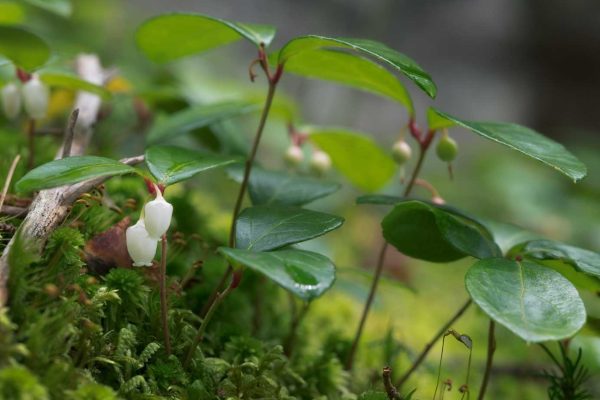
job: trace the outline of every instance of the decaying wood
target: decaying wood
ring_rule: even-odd
[[[30,206],[26,217],[21,225],[18,233],[31,250],[41,252],[49,235],[63,220],[66,216],[70,205],[82,194],[103,182],[104,178],[97,178],[75,184],[40,191]],[[82,155],[93,133],[93,126],[96,121],[102,100],[97,95],[86,92],[80,92],[76,99],[74,108],[79,110],[71,146],[70,155]],[[94,55],[80,55],[77,59],[77,71],[81,78],[96,84],[101,84],[104,80],[104,73],[98,57]],[[8,296],[6,287],[9,273],[8,254],[14,241],[14,237],[5,248],[0,260],[0,307],[6,304]],[[143,156],[120,160],[131,165],[143,161]],[[62,156],[63,151],[61,147],[57,154],[57,159]]]

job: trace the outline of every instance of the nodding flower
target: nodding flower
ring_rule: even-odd
[[[304,155],[302,150],[300,146],[296,145],[290,145],[286,151],[285,156],[285,160],[288,165],[293,167],[298,165],[303,162],[304,156]]]
[[[25,109],[31,118],[38,119],[45,117],[47,112],[49,99],[49,90],[47,86],[39,80],[38,75],[33,75],[31,79],[24,83],[22,88],[22,92]]]
[[[136,224],[126,229],[126,241],[128,253],[133,260],[133,266],[151,266],[156,252],[157,242],[155,239],[151,238],[146,229],[143,217],[141,217]]]
[[[146,229],[151,238],[159,241],[161,237],[168,229],[171,221],[173,210],[173,206],[165,200],[159,188],[155,185],[156,198],[146,204],[144,208],[145,222]]]
[[[311,169],[319,174],[323,174],[327,172],[331,167],[332,163],[330,158],[328,154],[320,150],[315,150],[312,155],[311,162]]]
[[[412,154],[412,150],[409,144],[403,140],[399,140],[395,142],[392,148],[392,155],[394,159],[399,165],[403,165],[411,158]]]
[[[21,108],[21,94],[18,86],[14,83],[7,83],[2,89],[1,93],[3,109],[5,116],[10,120],[15,119],[19,115]]]

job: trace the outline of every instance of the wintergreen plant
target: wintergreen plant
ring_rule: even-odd
[[[408,90],[397,75],[404,76],[433,100],[438,89],[429,74],[412,59],[388,46],[372,40],[307,35],[291,39],[278,50],[269,49],[276,32],[274,27],[227,21],[199,14],[168,14],[149,19],[136,30],[137,47],[152,61],[166,63],[244,39],[257,49],[257,58],[249,61],[250,79],[259,82],[259,68],[267,84],[263,107],[248,99],[187,108],[155,123],[149,131],[144,156],[147,171],[101,156],[75,156],[54,160],[30,170],[16,183],[17,192],[26,193],[120,175],[137,175],[142,192],[145,184],[156,198],[144,206],[144,216],[122,236],[135,266],[153,266],[157,240],[161,240],[161,259],[158,268],[159,299],[151,291],[152,277],[141,278],[146,271],[112,271],[101,281],[81,281],[83,265],[77,252],[85,243],[70,227],[55,231],[40,262],[11,265],[13,294],[18,300],[49,306],[42,311],[12,303],[26,313],[11,317],[20,325],[16,338],[0,347],[0,353],[12,358],[20,352],[14,342],[23,342],[31,355],[23,363],[39,371],[59,358],[73,362],[45,380],[56,398],[59,379],[74,378],[67,390],[70,398],[82,398],[95,387],[94,380],[113,387],[120,397],[167,398],[304,398],[353,399],[348,380],[381,276],[389,244],[410,257],[435,263],[447,263],[469,257],[475,260],[466,274],[465,285],[471,299],[443,326],[393,388],[390,370],[384,370],[386,391],[364,394],[362,399],[401,398],[402,386],[441,337],[473,302],[490,317],[488,358],[479,397],[484,397],[495,348],[495,323],[500,324],[528,343],[571,338],[586,322],[586,311],[576,287],[580,275],[600,279],[600,254],[542,238],[520,240],[524,235],[520,229],[480,220],[469,213],[444,203],[436,189],[419,175],[433,143],[439,159],[450,164],[458,155],[458,146],[447,130],[459,127],[544,163],[577,182],[586,175],[586,167],[560,144],[531,129],[516,124],[465,120],[432,107],[418,114]],[[342,351],[325,351],[316,356],[301,358],[292,370],[281,346],[269,346],[244,338],[232,338],[222,349],[211,335],[211,322],[245,280],[244,271],[251,270],[272,281],[309,306],[312,301],[325,294],[335,281],[335,264],[325,255],[294,246],[342,227],[343,217],[309,209],[305,205],[338,191],[340,184],[321,178],[332,168],[366,194],[355,200],[359,204],[377,204],[390,208],[380,224],[385,242],[379,252],[372,283],[352,344]],[[300,127],[284,157],[290,165],[301,170],[304,157],[303,142],[310,146],[309,168],[319,177],[262,168],[257,157],[264,129],[274,104],[279,83],[288,73],[340,83],[384,97],[403,107],[407,114],[402,137],[387,150],[366,134],[343,128],[312,126]],[[211,253],[228,266],[196,317],[172,298],[170,311],[167,305],[175,290],[186,291],[189,281],[171,277],[176,289],[168,289],[166,232],[177,209],[163,198],[162,192],[178,182],[201,178],[201,172],[223,167],[240,186],[231,196],[233,205],[228,240]],[[20,40],[0,46],[0,53],[12,62],[18,71],[35,71],[35,78],[24,84],[24,104],[32,119],[41,117],[47,96],[41,85],[68,87],[106,95],[104,88],[45,69],[50,52],[44,40],[22,28],[0,27],[0,34]],[[249,153],[199,151],[167,144],[172,138],[237,116],[257,112],[261,113]],[[25,368],[11,367],[0,374],[0,390],[13,390],[10,381],[20,380],[18,391],[30,386],[40,399],[47,395]],[[377,194],[399,171],[415,161],[398,195]],[[286,347],[292,347],[304,313],[299,312],[292,322]],[[9,116],[17,113],[10,85],[2,90]],[[432,199],[417,199],[411,194],[416,185],[429,186]],[[574,387],[582,383],[582,370],[567,359]],[[97,386],[107,399],[116,396],[110,388]],[[416,122],[419,115],[426,115],[427,127],[422,130]],[[14,335],[10,321],[4,321],[0,329]],[[561,378],[552,377],[553,393],[557,393]],[[561,273],[566,267],[574,269],[567,277]],[[472,343],[455,334],[471,350]],[[43,293],[32,288],[48,285]],[[13,245],[12,253],[25,250]],[[41,340],[51,332],[51,341]]]

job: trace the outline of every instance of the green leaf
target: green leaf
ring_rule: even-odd
[[[286,62],[284,71],[304,76],[336,82],[364,90],[390,98],[404,105],[407,109],[410,115],[414,114],[413,104],[409,94],[406,89],[398,79],[386,69],[368,59],[344,52],[321,49],[303,51],[297,54]]]
[[[243,249],[255,251],[268,251],[315,238],[340,227],[344,221],[342,217],[295,207],[273,206],[256,206],[245,209],[241,212],[236,221],[236,247]]]
[[[382,221],[383,234],[386,241],[408,256],[433,262],[447,262],[454,261],[469,255],[476,258],[488,258],[501,256],[501,252],[489,231],[477,221],[463,214],[449,209],[415,200],[408,200],[397,204],[387,216]]]
[[[584,325],[586,318],[586,311],[577,291],[569,281],[556,271],[526,260],[521,262],[498,258],[477,261],[468,271],[465,278],[466,288],[475,302],[493,319],[504,326],[523,339],[529,342],[538,342],[563,339],[572,336]]]
[[[268,47],[275,34],[275,28],[270,26],[239,23],[215,18],[200,14],[175,13],[157,16],[146,21],[138,28],[136,35],[137,44],[147,57],[156,62],[165,62],[174,60],[178,58],[195,54],[234,42],[240,39],[245,38],[259,47],[262,43]]]
[[[21,5],[15,2],[11,1],[2,1],[0,4],[0,24],[5,25],[10,25],[19,24],[23,22],[25,18],[25,13]]]
[[[398,203],[408,199],[407,197],[403,197],[390,195],[378,194],[370,194],[368,195],[363,195],[356,198],[356,204],[362,204],[385,205],[394,205]]]
[[[428,128],[431,130],[438,130],[452,127],[456,125],[453,121],[443,117],[432,107],[428,107],[427,112],[427,118]]]
[[[373,58],[379,62],[392,67],[404,74],[428,94],[432,99],[436,94],[436,86],[429,75],[416,62],[405,55],[394,50],[381,43],[375,41],[363,39],[343,38],[333,38],[315,35],[309,35],[292,39],[279,51],[278,64],[285,64],[294,57],[299,55],[303,52],[313,50],[325,48],[325,49],[340,48],[349,49]]]
[[[72,6],[70,0],[24,0],[30,4],[36,6],[63,17],[67,17],[71,16],[72,12]]]
[[[295,249],[278,250],[270,252],[257,252],[246,250],[220,247],[218,251],[234,264],[241,264],[264,275],[303,300],[309,301],[323,294],[327,289],[331,287],[335,279],[335,268],[333,264],[327,257],[313,252]]]
[[[261,105],[255,102],[237,101],[227,101],[223,102],[193,106],[173,114],[166,118],[158,121],[151,128],[146,139],[148,143],[156,143],[188,132],[192,130],[200,128],[237,116],[260,110]]]
[[[60,87],[79,91],[80,90],[96,94],[106,100],[111,98],[111,93],[105,88],[82,79],[76,75],[71,73],[58,71],[45,70],[40,72],[40,79],[48,85]]]
[[[523,256],[537,260],[542,262],[556,260],[566,263],[574,267],[578,271],[595,277],[600,278],[600,254],[587,250],[555,241],[547,240],[534,240],[526,243],[518,250]]]
[[[584,177],[587,173],[586,166],[571,153],[560,144],[531,129],[520,125],[509,123],[466,121],[449,115],[438,110],[433,110],[440,116],[481,136],[514,149],[528,156],[538,160],[552,167],[576,181]]]
[[[102,157],[90,156],[75,156],[52,161],[42,165],[30,171],[17,182],[16,186],[16,190],[20,192],[26,192],[76,183],[89,179],[131,173],[139,173],[135,168],[112,159]]]
[[[188,179],[201,172],[218,167],[222,167],[240,161],[238,157],[226,156],[202,153],[184,148],[171,146],[152,146],[147,149],[145,153],[145,161],[152,175],[162,184],[169,185]]]
[[[502,251],[503,254],[510,254],[515,246],[529,240],[540,238],[539,235],[512,224],[501,223],[496,221],[486,220],[481,221],[488,229],[492,233],[494,240],[498,245]]]
[[[301,206],[336,192],[341,187],[338,183],[307,177],[291,175],[283,172],[269,171],[257,166],[253,166],[249,181],[249,195],[254,205],[271,205],[276,204],[290,206]],[[243,172],[243,167],[237,166],[228,169],[228,172],[232,178],[238,182],[242,182]]]
[[[44,64],[50,58],[50,49],[44,40],[38,36],[28,31],[21,28],[6,26],[0,26],[0,54],[11,60],[17,66],[27,70],[32,70]]]
[[[338,128],[312,128],[309,139],[330,156],[333,164],[337,170],[359,188],[368,191],[376,191],[389,182],[396,172],[397,166],[389,155],[377,145],[375,141],[363,134]]]

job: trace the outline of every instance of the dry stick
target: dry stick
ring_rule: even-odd
[[[161,319],[163,334],[165,349],[168,357],[171,355],[171,346],[168,322],[168,306],[167,299],[166,276],[167,245],[167,239],[166,234],[163,234],[161,242],[161,250],[160,273],[160,292],[161,314]]]
[[[34,167],[35,149],[35,119],[29,118],[27,125],[28,146],[29,152],[27,165],[27,169],[30,170]]]
[[[495,322],[491,319],[490,319],[488,335],[488,348],[486,366],[482,383],[478,397],[478,400],[483,400],[485,395],[489,380],[491,372],[493,361],[493,357],[496,349],[495,330]]]
[[[472,299],[468,299],[463,305],[451,319],[444,324],[436,334],[426,345],[423,350],[419,355],[410,368],[397,382],[397,386],[400,387],[405,383],[412,374],[420,365],[422,363],[429,352],[434,345],[447,331],[464,313],[472,303]]]
[[[383,382],[385,390],[389,400],[398,400],[402,399],[401,395],[391,382],[391,372],[392,374],[391,367],[387,366],[383,368],[382,375]]]
[[[17,155],[13,160],[10,167],[6,178],[4,184],[2,191],[0,195],[0,210],[2,210],[2,207],[12,180],[16,167],[20,159],[20,155]]]
[[[345,369],[350,371],[353,367],[354,359],[363,330],[372,304],[376,293],[383,269],[385,258],[385,254],[389,244],[385,241],[381,248],[376,266],[375,274],[372,283],[361,317],[354,339],[345,364]],[[404,192],[404,196],[408,196],[412,190],[422,167],[427,150],[431,141],[428,136],[427,141],[420,146],[419,158]],[[429,136],[433,137],[433,132],[430,130]]]
[[[79,109],[77,108],[73,110],[70,116],[67,128],[65,132],[65,136],[62,153],[62,158],[70,157],[72,144],[75,133],[75,127],[79,114]]]

